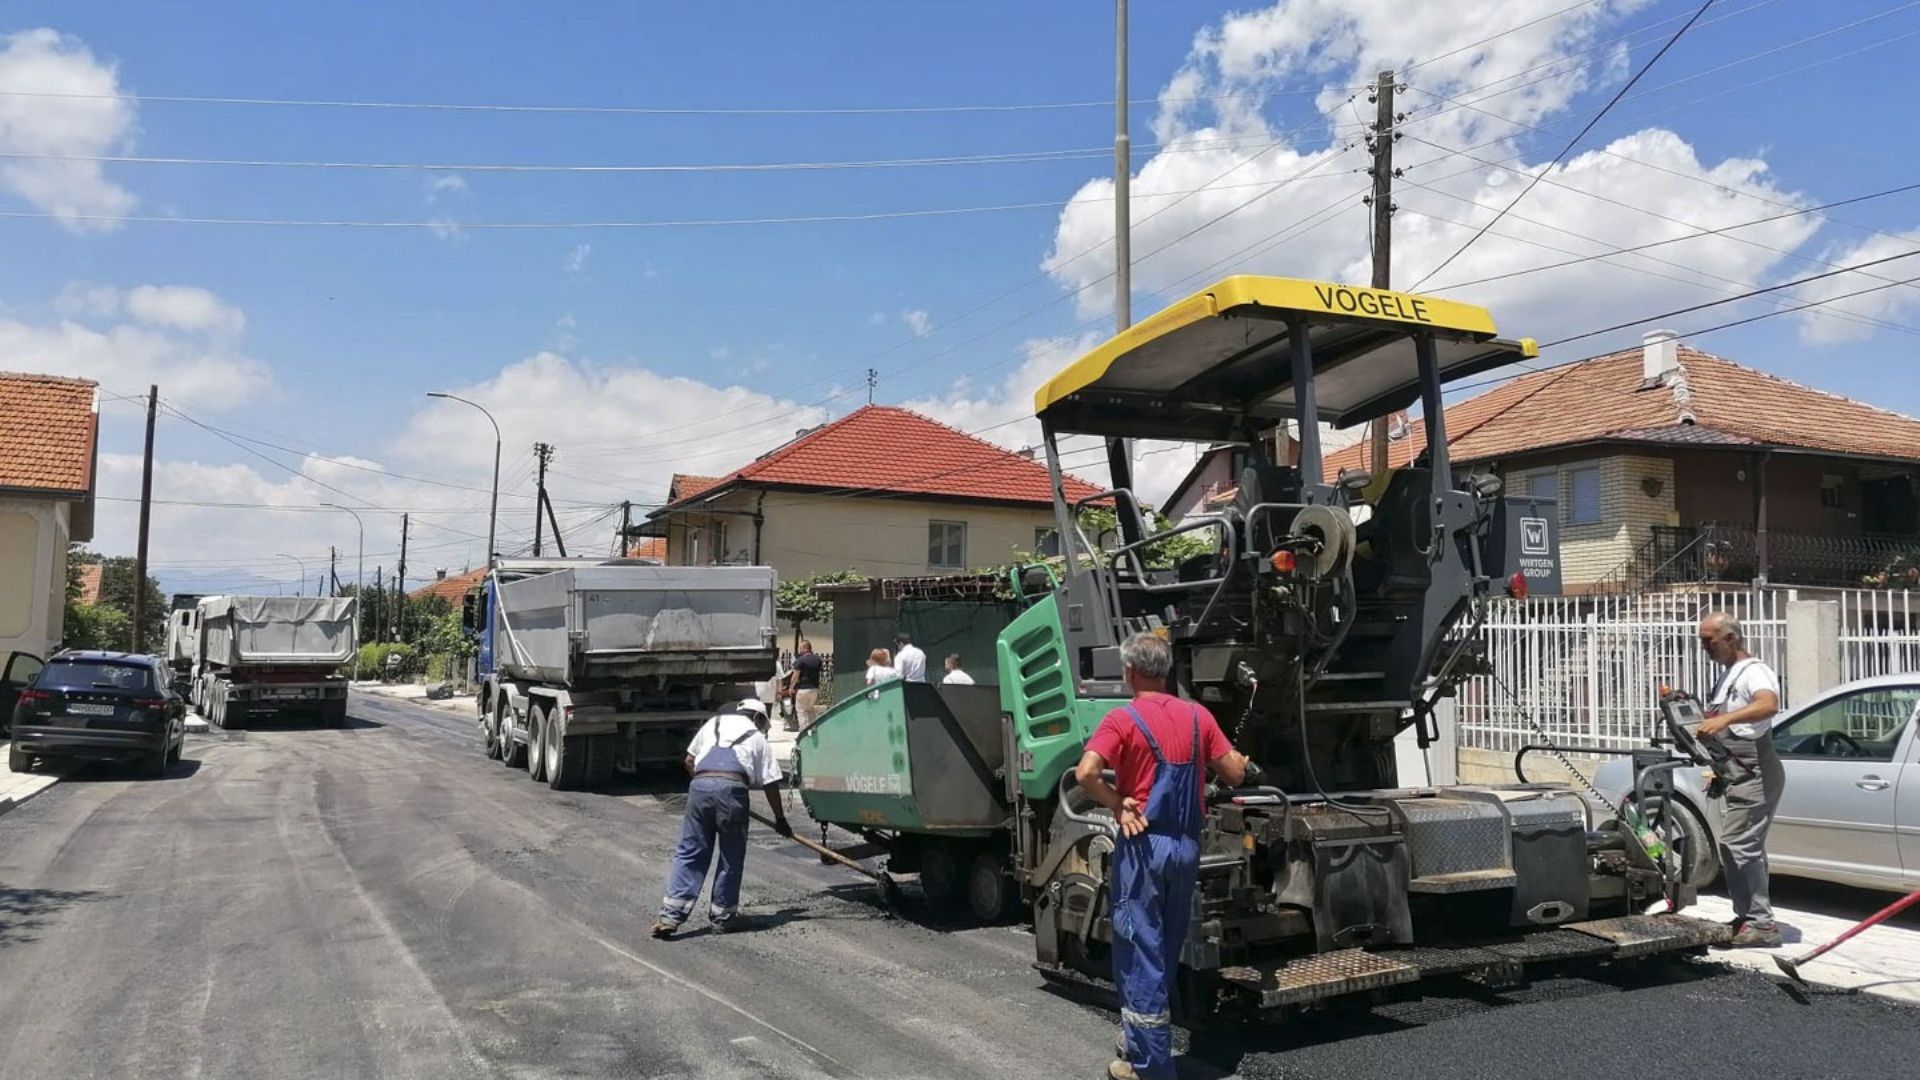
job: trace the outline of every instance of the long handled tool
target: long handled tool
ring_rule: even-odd
[[[883,871],[873,870],[846,856],[824,845],[810,840],[796,832],[790,835],[789,839],[814,852],[824,860],[832,861],[874,881],[878,887],[882,903],[891,910],[895,900],[895,885],[891,877]],[[749,809],[749,816],[772,829],[776,823],[770,818]]]
[[[1798,969],[1802,965],[1810,962],[1852,938],[1863,931],[1888,919],[1920,901],[1920,890],[1915,890],[1878,912],[1861,921],[1829,942],[1796,959],[1792,959],[1782,956],[1774,956],[1773,960],[1780,970],[1797,983],[1805,983]]]

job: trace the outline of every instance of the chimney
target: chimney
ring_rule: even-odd
[[[435,581],[445,581],[448,571],[446,567],[436,567],[435,572]]]
[[[1679,369],[1677,334],[1670,330],[1655,330],[1645,333],[1643,340],[1643,385],[1650,387],[1664,383],[1668,375]]]
[[[1033,446],[1026,446],[1016,451],[1017,456],[1029,460],[1034,460],[1037,452]]]

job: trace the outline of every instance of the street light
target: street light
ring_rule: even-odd
[[[297,589],[297,596],[303,596],[305,576],[304,561],[298,557],[287,553],[276,553],[276,557],[283,557],[288,558],[296,562],[300,569],[300,584]]]
[[[322,506],[347,512],[355,518],[358,531],[356,562],[356,613],[365,608],[364,585],[364,525],[358,513],[349,507],[334,503],[323,503]],[[354,654],[354,681],[359,681],[359,650],[356,646]]]
[[[425,396],[457,401],[478,409],[486,416],[496,433],[496,448],[494,464],[487,551],[489,567],[495,552],[495,524],[497,517],[500,459],[502,442],[500,430],[496,420],[486,408],[468,399],[447,392],[428,392]]]

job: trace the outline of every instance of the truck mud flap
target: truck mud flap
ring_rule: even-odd
[[[1299,957],[1282,963],[1223,967],[1218,974],[1227,986],[1241,991],[1246,1004],[1265,1009],[1306,1004],[1345,995],[1411,984],[1425,978],[1446,975],[1473,977],[1496,987],[1520,984],[1529,965],[1571,962],[1605,962],[1701,948],[1728,941],[1732,932],[1728,926],[1684,916],[1631,915],[1570,924],[1501,940],[1458,946],[1416,946],[1377,950],[1346,949]]]

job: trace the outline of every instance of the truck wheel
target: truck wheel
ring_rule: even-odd
[[[923,842],[920,854],[920,877],[921,889],[929,903],[939,906],[949,906],[960,900],[966,887],[962,874],[962,854],[955,844],[946,840],[931,839]]]
[[[225,719],[222,698],[217,689],[217,685],[209,683],[205,686],[201,695],[206,718],[213,727],[225,728]]]
[[[588,746],[590,736],[563,736],[559,725],[552,723],[549,715],[549,731],[547,761],[550,787],[556,790],[581,790],[585,785],[589,753]]]
[[[606,734],[587,738],[587,762],[584,783],[588,789],[600,789],[611,783],[615,770],[619,735]]]
[[[985,850],[975,855],[969,866],[966,882],[967,904],[972,915],[983,922],[1000,922],[1012,913],[1016,900],[1013,879],[1006,873],[1005,860],[992,850]]]
[[[323,716],[327,726],[335,728],[345,728],[348,718],[348,700],[344,697],[335,701],[329,701],[323,708]]]
[[[544,704],[531,704],[529,710],[529,724],[527,740],[527,766],[530,777],[537,783],[547,780],[547,750],[546,746],[547,708]]]
[[[477,723],[483,742],[483,750],[487,759],[496,760],[502,756],[497,721],[497,714],[483,707],[479,711]]]
[[[526,765],[526,749],[514,740],[508,715],[509,706],[503,694],[496,704],[495,728],[499,741],[500,751],[498,757],[502,764],[511,769],[519,769]]]

